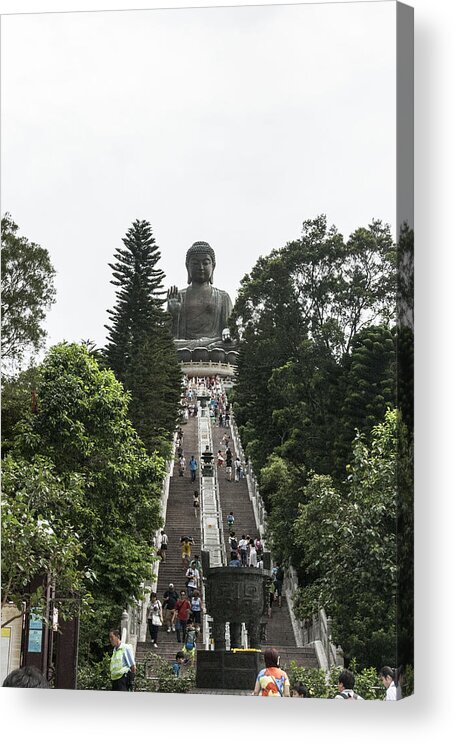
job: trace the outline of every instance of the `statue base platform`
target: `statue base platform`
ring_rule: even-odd
[[[188,361],[190,362],[181,361],[181,366],[183,373],[190,377],[209,377],[218,375],[221,378],[227,378],[234,377],[236,373],[236,366],[229,363],[225,363],[208,361]]]
[[[196,687],[201,688],[249,690],[253,691],[257,675],[263,664],[263,656],[261,652],[237,652],[222,650],[198,650],[196,668]]]

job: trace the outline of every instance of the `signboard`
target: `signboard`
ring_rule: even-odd
[[[29,622],[28,641],[27,651],[30,653],[40,653],[42,650],[43,622],[41,618],[35,614],[31,614]]]
[[[1,655],[0,674],[0,686],[6,677],[9,673],[10,652],[11,640],[11,627],[6,627],[1,629],[1,650],[0,657]]]

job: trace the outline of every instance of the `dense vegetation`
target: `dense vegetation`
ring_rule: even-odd
[[[150,453],[156,450],[165,455],[168,449],[165,444],[174,429],[178,414],[181,388],[181,373],[170,329],[169,318],[163,307],[165,301],[163,288],[164,272],[157,266],[160,256],[149,222],[136,220],[132,225],[123,239],[123,247],[116,250],[114,263],[110,264],[113,274],[112,283],[117,287],[115,308],[107,311],[110,317],[105,355],[108,363],[124,386],[130,393],[129,412],[133,425]]]
[[[8,357],[17,371],[4,377],[2,385],[2,445],[3,467],[2,514],[2,605],[14,603],[19,610],[47,611],[45,588],[51,584],[61,619],[81,616],[79,659],[85,668],[102,657],[107,645],[107,629],[119,623],[123,608],[142,596],[144,583],[150,576],[155,555],[154,535],[160,524],[160,499],[165,466],[164,458],[175,424],[180,391],[180,372],[158,290],[164,274],[156,267],[159,256],[147,222],[136,222],[126,236],[124,253],[119,252],[114,276],[124,284],[119,290],[131,312],[124,314],[121,298],[112,314],[114,329],[122,325],[122,316],[129,328],[121,338],[118,332],[107,347],[115,362],[115,339],[119,358],[125,350],[126,367],[115,370],[121,381],[108,366],[105,354],[93,350],[89,343],[55,345],[41,362],[17,373],[26,349],[38,349],[45,335],[41,325],[45,308],[53,299],[53,269],[47,251],[15,235],[18,229],[8,214],[2,221],[5,245],[2,255],[2,283],[7,299],[4,320],[7,336]],[[136,250],[129,277],[122,267]],[[36,270],[36,280],[30,284],[30,269]],[[143,441],[134,426],[133,420],[144,437]],[[124,388],[134,386],[130,393]]]
[[[7,212],[1,220],[2,249],[1,254],[2,295],[1,315],[2,329],[2,369],[18,371],[26,353],[37,351],[42,346],[46,333],[42,325],[46,312],[55,300],[54,276],[55,271],[51,263],[48,250],[18,234],[19,227]]]
[[[397,250],[388,226],[378,221],[357,230],[347,240],[321,216],[304,223],[301,238],[259,259],[249,275],[244,276],[231,320],[231,331],[242,340],[233,406],[246,452],[257,473],[268,512],[268,539],[277,558],[293,564],[298,573],[300,586],[294,606],[302,619],[324,606],[334,621],[334,638],[344,649],[347,661],[355,656],[361,667],[412,662],[412,510],[412,232],[404,225]],[[397,615],[403,632],[397,655]],[[404,559],[397,575],[397,548]],[[403,526],[397,542],[397,523]]]

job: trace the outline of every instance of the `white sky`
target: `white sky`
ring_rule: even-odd
[[[323,212],[346,235],[377,217],[395,226],[395,8],[394,2],[360,3],[3,16],[2,21],[2,213],[9,211],[25,236],[47,248],[57,272],[57,301],[48,317],[49,345],[64,339],[75,341],[89,338],[102,346],[105,336],[106,309],[113,305],[114,295],[108,263],[133,219],[149,220],[162,253],[161,266],[167,275],[166,285],[186,286],[185,251],[196,240],[208,240],[218,255],[214,284],[235,296],[240,280],[260,256],[300,235],[302,221]]]

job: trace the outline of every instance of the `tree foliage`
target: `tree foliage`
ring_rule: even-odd
[[[393,399],[393,338],[389,324],[395,310],[395,268],[396,254],[389,227],[376,220],[366,228],[357,229],[346,242],[335,227],[328,227],[325,216],[304,222],[301,238],[259,259],[250,274],[243,278],[231,320],[232,330],[241,340],[234,404],[244,444],[255,468],[259,471],[273,452],[297,465],[323,473],[337,472],[342,478],[346,462],[340,458],[350,453],[350,445],[358,425],[363,432],[379,420]]]
[[[38,351],[43,343],[46,333],[42,325],[46,312],[55,300],[54,276],[55,272],[46,249],[18,235],[19,227],[13,220],[7,212],[1,221],[2,241],[1,262],[2,284],[2,306],[1,310],[2,328],[2,362],[7,365],[14,363],[19,366],[26,352]]]
[[[105,352],[108,363],[130,394],[129,413],[135,428],[149,451],[165,451],[165,441],[169,440],[174,429],[179,409],[181,374],[170,330],[168,314],[164,311],[163,285],[164,273],[158,266],[160,255],[149,222],[136,220],[123,239],[123,247],[116,250],[114,263],[110,264],[113,274],[112,282],[116,287],[116,303],[113,309],[108,310],[110,321]]]
[[[298,604],[302,616],[308,617],[317,606],[324,605],[336,616],[337,632],[344,650],[366,663],[392,657],[396,631],[396,582],[401,596],[398,617],[404,629],[401,643],[409,648],[412,643],[412,470],[412,350],[413,234],[406,226],[402,229],[398,247],[393,243],[389,226],[377,220],[354,231],[346,241],[335,226],[328,227],[325,215],[304,222],[301,237],[259,259],[249,274],[243,278],[231,319],[231,331],[241,342],[233,404],[244,448],[257,473],[268,513],[268,540],[277,558],[292,562],[298,574],[301,587]],[[387,452],[380,447],[392,438],[389,426],[398,406],[399,430]],[[402,531],[399,547],[403,560],[396,576],[396,523]],[[412,650],[401,652],[401,662],[412,662]],[[349,553],[356,564],[350,583]],[[397,511],[397,482],[392,479],[397,476],[401,500]],[[397,457],[403,462],[403,471],[397,470]]]
[[[160,524],[159,505],[165,463],[158,455],[148,456],[128,417],[128,396],[111,371],[101,368],[84,346],[63,343],[52,348],[41,366],[37,390],[38,404],[35,414],[30,413],[17,424],[7,471],[8,496],[15,507],[22,507],[20,496],[23,491],[31,492],[34,474],[41,486],[35,485],[36,496],[26,512],[31,523],[39,515],[52,526],[59,540],[65,540],[67,533],[76,535],[81,549],[74,555],[73,568],[77,570],[79,582],[75,579],[73,588],[89,591],[97,603],[107,602],[110,606],[125,607],[131,599],[141,597],[143,582],[151,575],[151,564],[154,558],[154,533]],[[24,461],[34,462],[25,485],[19,475]],[[28,569],[20,559],[18,569]],[[24,465],[22,477],[26,477],[28,470]],[[44,562],[39,568],[47,569]]]
[[[37,578],[45,577],[58,584],[60,590],[68,595],[82,592],[83,576],[77,565],[83,557],[82,547],[77,531],[67,520],[65,510],[74,499],[80,499],[83,489],[83,479],[77,475],[69,476],[65,482],[57,474],[51,461],[37,454],[31,461],[21,458],[14,459],[10,454],[3,462],[2,493],[2,606],[11,601],[20,609],[23,601],[37,609],[44,600],[43,586],[36,582]]]
[[[355,657],[361,666],[371,663],[378,667],[385,664],[396,666],[397,539],[396,535],[397,501],[397,443],[399,420],[397,411],[388,411],[383,422],[373,428],[371,448],[367,446],[362,436],[358,435],[353,448],[353,462],[349,467],[348,490],[344,495],[333,485],[330,477],[315,474],[310,479],[305,491],[306,503],[300,505],[300,513],[293,526],[294,538],[303,550],[306,576],[306,583],[300,588],[296,602],[297,612],[306,619],[323,606],[333,618],[335,638],[348,656]]]

